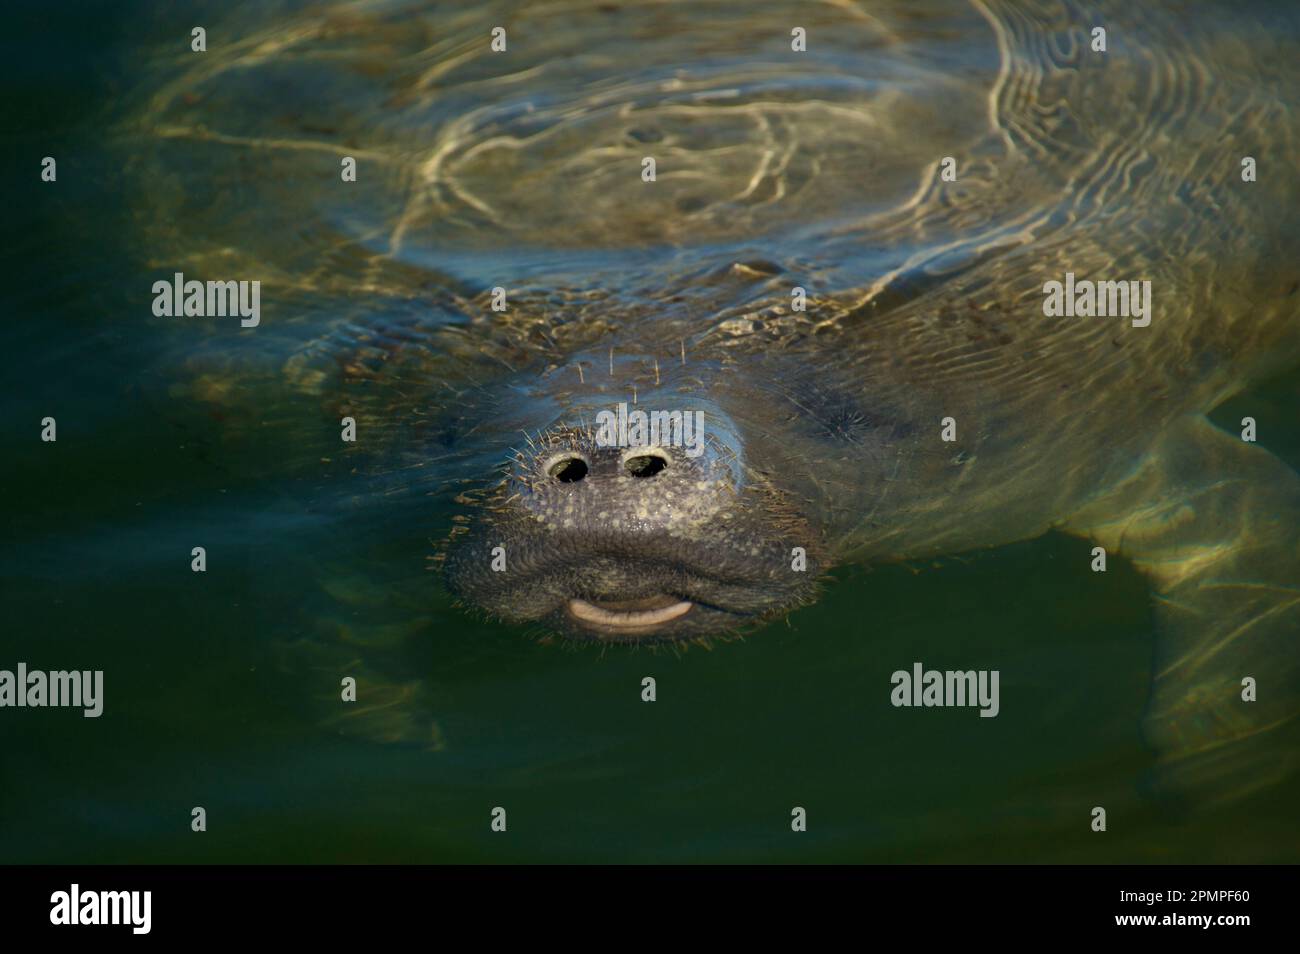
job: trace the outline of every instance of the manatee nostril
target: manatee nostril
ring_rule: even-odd
[[[652,477],[667,468],[667,462],[665,458],[656,454],[645,454],[628,458],[624,463],[625,468],[631,476],[638,478],[645,478]]]
[[[582,458],[574,456],[561,458],[550,465],[548,469],[548,475],[560,482],[575,482],[583,480],[588,472],[588,466]]]

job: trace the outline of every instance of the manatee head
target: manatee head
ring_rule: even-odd
[[[575,361],[519,397],[519,402],[536,409],[535,424],[513,449],[504,448],[501,480],[483,491],[469,517],[468,529],[453,540],[446,561],[448,585],[461,599],[507,622],[530,624],[573,638],[605,642],[654,643],[727,634],[782,614],[812,598],[822,560],[822,529],[805,503],[748,437],[758,432],[771,437],[771,421],[758,423],[760,402],[717,400],[728,392],[711,381],[654,367],[645,359],[627,358],[598,369],[596,361]]]

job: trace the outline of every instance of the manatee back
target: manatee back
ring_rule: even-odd
[[[152,87],[120,131],[142,207],[136,240],[152,263],[199,277],[260,276],[276,331],[261,338],[285,356],[324,340],[344,351],[396,326],[413,335],[479,314],[501,323],[482,296],[496,286],[530,307],[517,338],[535,351],[537,324],[565,323],[576,347],[606,335],[666,345],[663,322],[673,296],[735,263],[770,262],[774,268],[730,297],[702,300],[668,330],[697,348],[758,349],[808,336],[848,336],[858,357],[863,341],[919,361],[943,380],[996,378],[989,362],[1030,365],[1011,381],[1158,381],[1201,402],[1251,372],[1260,359],[1292,346],[1294,227],[1296,126],[1287,96],[1296,79],[1286,14],[1235,7],[1231,15],[1114,2],[1096,12],[1106,46],[1099,51],[1090,20],[1050,3],[954,3],[921,11],[900,0],[863,10],[832,5],[791,11],[786,3],[676,7],[422,4],[244,7],[210,28],[209,53],[158,56],[148,72]],[[1082,280],[1151,281],[1152,327],[1124,331],[1121,320],[1044,317],[1043,286],[1069,273]],[[580,328],[564,312],[598,293],[606,308],[583,308]],[[806,290],[808,310],[793,311],[793,288]],[[1243,158],[1255,161],[1256,182],[1242,181]]]

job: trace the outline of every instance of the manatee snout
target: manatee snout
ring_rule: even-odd
[[[663,642],[724,634],[785,611],[812,597],[819,561],[808,524],[767,481],[745,472],[743,451],[732,437],[712,433],[694,447],[669,445],[605,446],[588,427],[557,427],[511,459],[506,477],[473,512],[469,532],[454,540],[446,561],[448,585],[460,598],[507,622],[532,623],[572,638],[610,642]]]

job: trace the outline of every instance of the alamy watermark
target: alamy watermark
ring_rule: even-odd
[[[893,673],[891,679],[894,688],[891,693],[891,701],[894,707],[947,707],[980,706],[980,717],[996,717],[1000,711],[999,690],[1000,670],[945,671],[925,670],[921,662],[915,662],[911,671],[901,670]]]
[[[1065,282],[1049,281],[1043,285],[1043,314],[1048,317],[1120,317],[1131,318],[1133,328],[1150,326],[1152,301],[1151,281],[1106,281],[1076,280],[1073,272],[1066,272]]]
[[[52,671],[28,670],[25,663],[19,662],[15,671],[0,670],[0,707],[81,707],[85,718],[99,717],[103,709],[103,671]]]
[[[601,447],[625,447],[682,446],[687,457],[694,458],[703,453],[704,415],[700,410],[647,412],[635,408],[630,410],[625,401],[617,405],[617,410],[602,410],[596,414],[596,444]]]
[[[154,295],[153,314],[159,317],[213,317],[240,316],[242,328],[257,327],[260,322],[260,281],[211,281],[185,280],[183,273],[176,272],[171,282],[161,279],[152,285]]]
[[[134,934],[148,934],[151,929],[151,891],[82,891],[78,883],[72,883],[69,891],[55,891],[50,898],[51,903],[50,922],[54,925],[130,925]]]

